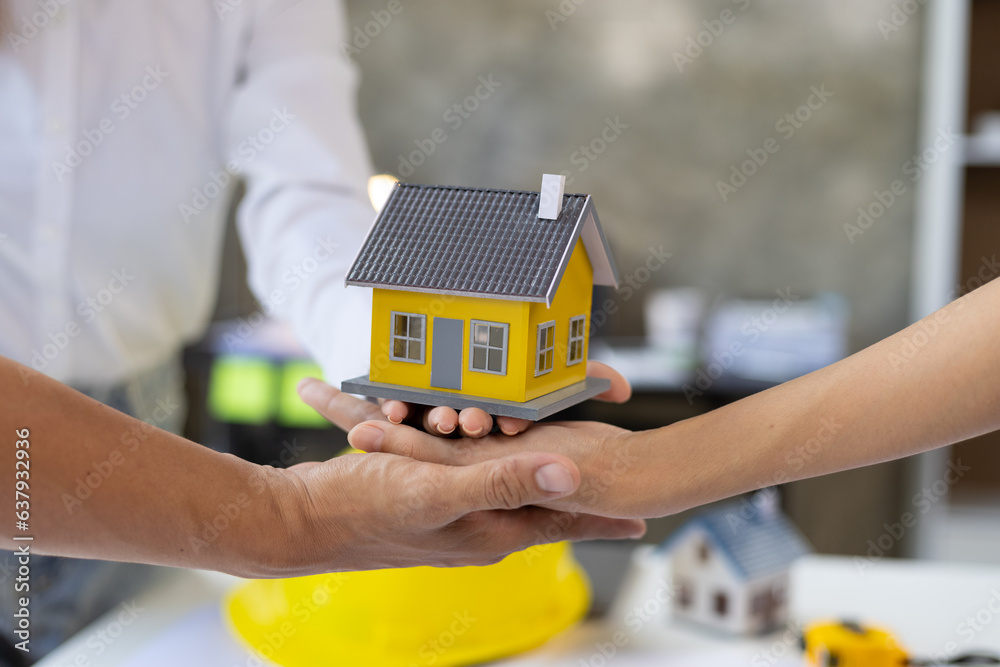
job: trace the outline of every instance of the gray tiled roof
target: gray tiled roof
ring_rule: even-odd
[[[716,545],[734,566],[737,574],[747,580],[776,573],[790,566],[793,561],[811,551],[809,544],[795,526],[777,507],[762,509],[759,505],[735,502],[725,504],[695,517],[664,544],[662,548],[669,549],[693,528],[699,526],[704,528]]]
[[[377,219],[347,276],[346,284],[418,291],[475,295],[530,301],[550,300],[565,268],[565,263],[593,206],[588,195],[565,195],[561,214],[557,220],[538,219],[539,193],[531,192],[456,187],[398,184]]]

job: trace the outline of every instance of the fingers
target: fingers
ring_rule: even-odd
[[[646,533],[646,522],[641,519],[623,519],[564,512],[540,508],[530,508],[530,512],[521,514],[515,513],[495,513],[507,517],[507,521],[523,534],[523,548],[539,544],[563,541],[580,541],[604,539],[639,539]]]
[[[529,420],[521,419],[510,417],[497,417],[496,420],[501,432],[510,436],[516,435],[528,429],[534,423]]]
[[[631,387],[628,381],[617,371],[611,367],[600,362],[592,361],[588,361],[587,366],[587,375],[590,377],[603,378],[611,380],[611,387],[606,391],[596,396],[595,399],[608,402],[623,403],[629,400],[631,396]]]
[[[460,431],[463,436],[476,438],[484,436],[489,434],[492,428],[493,422],[491,416],[483,410],[478,408],[467,408],[462,410],[459,416],[459,421]]]
[[[478,408],[467,408],[459,414],[454,409],[443,406],[423,410],[422,426],[424,430],[435,435],[446,436],[453,433],[458,427],[462,436],[469,437],[481,437],[490,433],[493,424],[492,417],[484,411]],[[384,402],[382,406],[382,414],[392,423],[399,424],[414,414],[414,406],[400,401],[389,400]]]
[[[301,399],[331,422],[345,431],[349,431],[355,426],[365,421],[381,418],[379,407],[369,402],[344,393],[333,387],[315,378],[305,378],[298,385],[298,393]]]
[[[404,425],[394,425],[379,421],[360,424],[348,433],[348,441],[354,448],[368,452],[383,452],[427,462],[451,465],[462,465],[472,462],[468,446],[460,441],[441,438]],[[470,445],[476,448],[476,461],[491,458],[490,454],[495,452],[492,441],[484,440]],[[508,448],[505,453],[513,453]]]
[[[640,539],[646,534],[646,522],[642,519],[619,519],[586,514],[580,514],[559,539],[562,540],[579,541],[605,539]],[[549,512],[558,513],[551,510],[543,510]]]
[[[425,431],[432,434],[442,436],[447,436],[454,432],[459,423],[459,416],[454,409],[442,406],[428,410],[424,413],[423,426]]]
[[[381,412],[389,421],[395,424],[401,424],[410,414],[411,410],[410,405],[404,402],[395,400],[387,400],[382,403]]]
[[[449,516],[443,518],[450,522],[468,513],[483,510],[508,510],[549,501],[569,495],[576,491],[580,483],[580,474],[575,464],[565,457],[552,454],[524,453],[468,466],[447,468],[448,488],[452,493],[451,502],[447,503]]]

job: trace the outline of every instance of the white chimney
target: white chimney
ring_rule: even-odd
[[[544,174],[540,194],[540,201],[538,217],[544,219],[554,220],[558,219],[562,208],[566,177],[562,175]]]

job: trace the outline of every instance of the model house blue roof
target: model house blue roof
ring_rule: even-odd
[[[577,239],[582,239],[594,270],[594,284],[617,286],[617,273],[591,198],[586,195],[564,194],[561,212],[556,220],[538,218],[540,193],[532,192],[398,183],[378,217],[346,277],[347,285],[551,303]]]
[[[662,549],[671,550],[697,528],[704,530],[715,546],[732,565],[737,575],[748,580],[776,573],[789,567],[795,560],[811,551],[809,544],[792,522],[780,510],[777,500],[772,492],[761,492],[771,494],[770,499],[759,495],[751,502],[732,502],[714,508],[692,519],[662,544]]]

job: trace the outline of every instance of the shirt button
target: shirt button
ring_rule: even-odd
[[[61,118],[55,117],[50,117],[47,123],[47,129],[50,134],[60,134],[64,131],[65,127],[64,123]]]
[[[51,226],[47,226],[43,228],[43,233],[46,239],[53,241],[58,240],[59,236],[59,232],[55,228]]]

